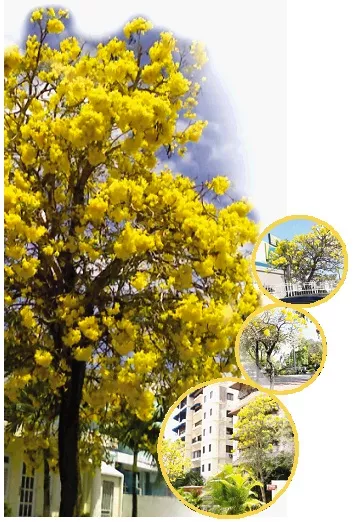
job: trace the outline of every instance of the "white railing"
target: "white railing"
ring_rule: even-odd
[[[330,293],[336,286],[337,282],[324,282],[320,283],[314,282],[307,283],[287,283],[279,285],[274,285],[267,288],[271,294],[278,298],[290,297],[306,295],[317,295],[322,294],[326,295]]]

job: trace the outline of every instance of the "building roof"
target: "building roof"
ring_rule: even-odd
[[[255,388],[250,385],[246,383],[240,382],[235,382],[229,387],[240,391],[252,391],[257,389]]]
[[[117,451],[111,451],[111,457],[114,459],[115,463],[124,464],[131,466],[133,465],[133,455]],[[137,466],[139,470],[145,470],[154,472],[158,472],[156,466],[146,458],[139,453],[138,458]]]
[[[109,465],[104,462],[102,462],[101,465],[101,474],[104,475],[119,477],[124,477],[124,475],[113,467],[114,466]]]
[[[198,389],[189,394],[190,397],[194,398],[203,393],[203,391],[204,387],[202,387]]]
[[[262,393],[258,390],[253,389],[256,391],[254,391],[248,395],[243,399],[239,401],[237,407],[228,414],[229,418],[230,417],[237,415],[240,410],[248,404],[251,403],[249,402]]]

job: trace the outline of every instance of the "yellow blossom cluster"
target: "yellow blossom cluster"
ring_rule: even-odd
[[[171,33],[163,32],[146,50],[143,64],[136,43],[140,35],[151,29],[151,23],[139,17],[125,25],[125,41],[114,38],[86,56],[76,38],[63,38],[55,48],[49,44],[48,33],[61,34],[68,12],[51,8],[35,10],[31,20],[38,25],[42,37],[29,36],[23,51],[12,47],[5,56],[5,176],[5,366],[10,369],[6,385],[6,400],[12,405],[26,396],[35,409],[43,406],[48,418],[70,387],[74,368],[82,370],[83,384],[80,422],[84,430],[114,420],[123,404],[140,421],[150,423],[160,396],[168,407],[183,391],[199,382],[235,372],[234,339],[243,321],[258,306],[258,296],[253,284],[249,260],[243,257],[243,246],[256,240],[257,228],[248,216],[251,208],[247,201],[239,201],[222,208],[204,199],[204,194],[189,177],[156,165],[165,150],[174,155],[199,140],[207,123],[195,117],[200,85],[195,76],[206,61],[204,47],[194,42],[186,65],[175,58],[179,53],[178,42]],[[92,433],[81,441],[83,458],[92,449],[95,461],[102,457],[101,438]],[[229,188],[228,178],[217,176],[208,187],[220,196]],[[184,130],[179,125],[184,114],[191,119]],[[50,459],[55,467],[57,457],[53,452]],[[20,373],[19,369],[24,358],[26,369]]]

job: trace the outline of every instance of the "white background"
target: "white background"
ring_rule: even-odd
[[[208,44],[229,95],[233,97],[240,124],[250,177],[249,189],[265,224],[291,213],[312,215],[329,222],[343,237],[350,255],[350,271],[340,292],[328,302],[310,310],[323,327],[328,343],[328,357],[322,374],[308,389],[283,399],[297,425],[300,441],[300,458],[297,472],[286,494],[263,514],[253,516],[250,520],[278,521],[329,520],[345,521],[353,519],[354,437],[354,375],[353,316],[350,297],[351,289],[355,289],[351,262],[354,254],[354,193],[352,189],[355,170],[354,147],[355,97],[354,66],[355,43],[354,32],[354,2],[350,0],[289,0],[287,16],[287,168],[285,173],[284,64],[285,49],[277,46],[285,29],[278,21],[284,14],[284,0],[249,0],[209,2],[199,0],[174,2],[150,1],[101,1],[94,4],[78,0],[65,3],[74,13],[78,28],[84,32],[99,35],[120,26],[120,22],[138,13],[147,15],[158,25],[165,26],[187,37],[202,39]],[[7,43],[21,30],[24,16],[38,2],[18,1],[6,2],[5,33]],[[263,42],[264,53],[256,53],[256,38]],[[287,199],[283,190],[278,193],[278,184],[282,187],[287,172]]]

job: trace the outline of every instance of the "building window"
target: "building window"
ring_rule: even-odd
[[[226,452],[228,453],[232,453],[233,449],[233,446],[229,445],[227,445],[226,448]]]
[[[201,470],[203,473],[204,471],[204,465],[202,465]]]
[[[209,452],[211,452],[211,444],[209,444]]]
[[[227,410],[226,413],[227,418],[231,412],[231,410]]]
[[[204,396],[204,402],[205,404],[207,400],[207,396]]]
[[[233,428],[227,427],[226,430],[227,435],[233,435]]]
[[[34,469],[27,469],[26,465],[24,462],[22,468],[22,473],[20,490],[19,517],[29,517],[33,516],[34,490]]]
[[[212,426],[210,426],[209,428],[209,432],[211,435],[212,431]]]
[[[203,436],[205,436],[206,432],[205,428],[204,430],[203,428]]]
[[[202,420],[199,421],[195,423],[195,427],[196,427],[202,424]]]
[[[212,416],[212,407],[210,410],[210,416]]]
[[[208,464],[208,471],[211,471],[211,464]]]
[[[231,393],[227,393],[227,400],[233,400],[233,394]]]
[[[211,399],[213,395],[213,391],[211,391],[210,393],[210,397]]]
[[[205,453],[205,447],[203,447],[203,453]]]
[[[206,419],[206,411],[204,414],[204,419]]]
[[[112,517],[113,515],[112,509],[113,505],[114,482],[110,481],[103,480],[102,485],[102,489],[101,512],[101,516],[104,517]]]

